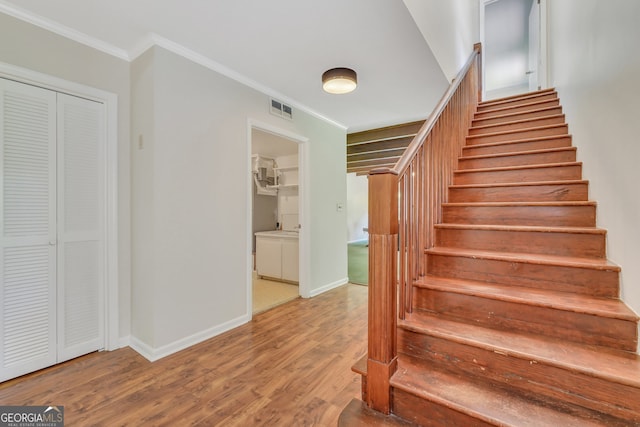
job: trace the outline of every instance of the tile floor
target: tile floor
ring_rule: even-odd
[[[286,302],[290,301],[299,297],[299,290],[298,285],[258,278],[255,272],[253,274],[253,314],[261,313]]]

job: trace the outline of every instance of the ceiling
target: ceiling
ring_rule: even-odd
[[[127,60],[132,60],[154,43],[172,47],[188,56],[240,80],[293,106],[319,115],[347,128],[351,132],[425,118],[445,91],[448,83],[432,52],[403,2],[399,0],[269,0],[30,0],[10,1],[0,0],[0,11],[19,17],[92,45]],[[321,73],[333,67],[350,67],[357,71],[359,86],[352,94],[330,95],[323,92],[321,86]]]
[[[254,128],[252,130],[252,146],[251,150],[252,154],[259,154],[266,157],[273,158],[283,156],[298,154],[298,144],[281,136],[275,135],[271,133]]]

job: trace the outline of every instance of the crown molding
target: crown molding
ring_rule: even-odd
[[[130,61],[129,55],[126,50],[121,49],[103,41],[68,27],[56,22],[27,11],[10,4],[4,2],[0,4],[0,12],[31,24],[82,44],[123,60]]]
[[[156,45],[155,34],[150,33],[139,39],[127,53],[128,59],[131,62],[135,60],[142,55],[148,50]]]
[[[173,41],[151,32],[142,38],[128,51],[117,47],[78,31],[5,2],[0,2],[0,12],[8,15],[105,53],[123,60],[130,62],[134,60],[153,46],[158,46],[238,82],[270,97],[274,98],[310,115],[346,131],[347,126],[323,115],[301,103],[275,90],[253,80],[218,62]]]
[[[347,126],[321,114],[301,103],[236,71],[222,64],[171,40],[165,38],[159,35],[151,33],[135,46],[137,47],[128,53],[132,61],[151,47],[157,46],[162,48],[202,66],[227,77],[266,95],[285,103],[297,109],[342,129],[346,130]]]

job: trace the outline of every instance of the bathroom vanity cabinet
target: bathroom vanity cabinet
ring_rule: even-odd
[[[299,282],[299,248],[298,232],[274,230],[275,231],[256,232],[256,272],[259,277],[263,277],[290,282]]]

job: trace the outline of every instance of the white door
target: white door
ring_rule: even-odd
[[[58,120],[57,139],[64,142],[58,145],[57,201],[58,259],[58,363],[102,348],[104,341],[104,327],[103,264],[104,255],[103,238],[104,220],[103,215],[104,161],[104,110],[102,104],[84,99],[58,93],[57,114]]]
[[[2,141],[0,153],[0,163],[2,170],[0,185],[1,197],[0,240],[0,299],[1,303],[0,328],[2,335],[0,354],[2,370],[0,381],[56,363],[56,283],[55,279],[56,253],[55,207],[56,199],[55,177],[56,123],[56,93],[22,84],[0,79],[0,137]]]
[[[62,95],[52,91],[6,80],[0,79],[0,375],[0,382],[103,347],[102,268],[102,206],[95,199],[103,200],[102,160],[103,140],[95,137],[96,130],[100,132],[104,122],[101,112],[96,117],[94,104],[101,108],[101,104]],[[67,105],[77,104],[85,107],[71,108]]]
[[[539,73],[540,63],[539,65],[540,51],[540,5],[538,1],[534,0],[529,14],[528,35],[528,68],[529,90],[534,91],[540,89]]]

